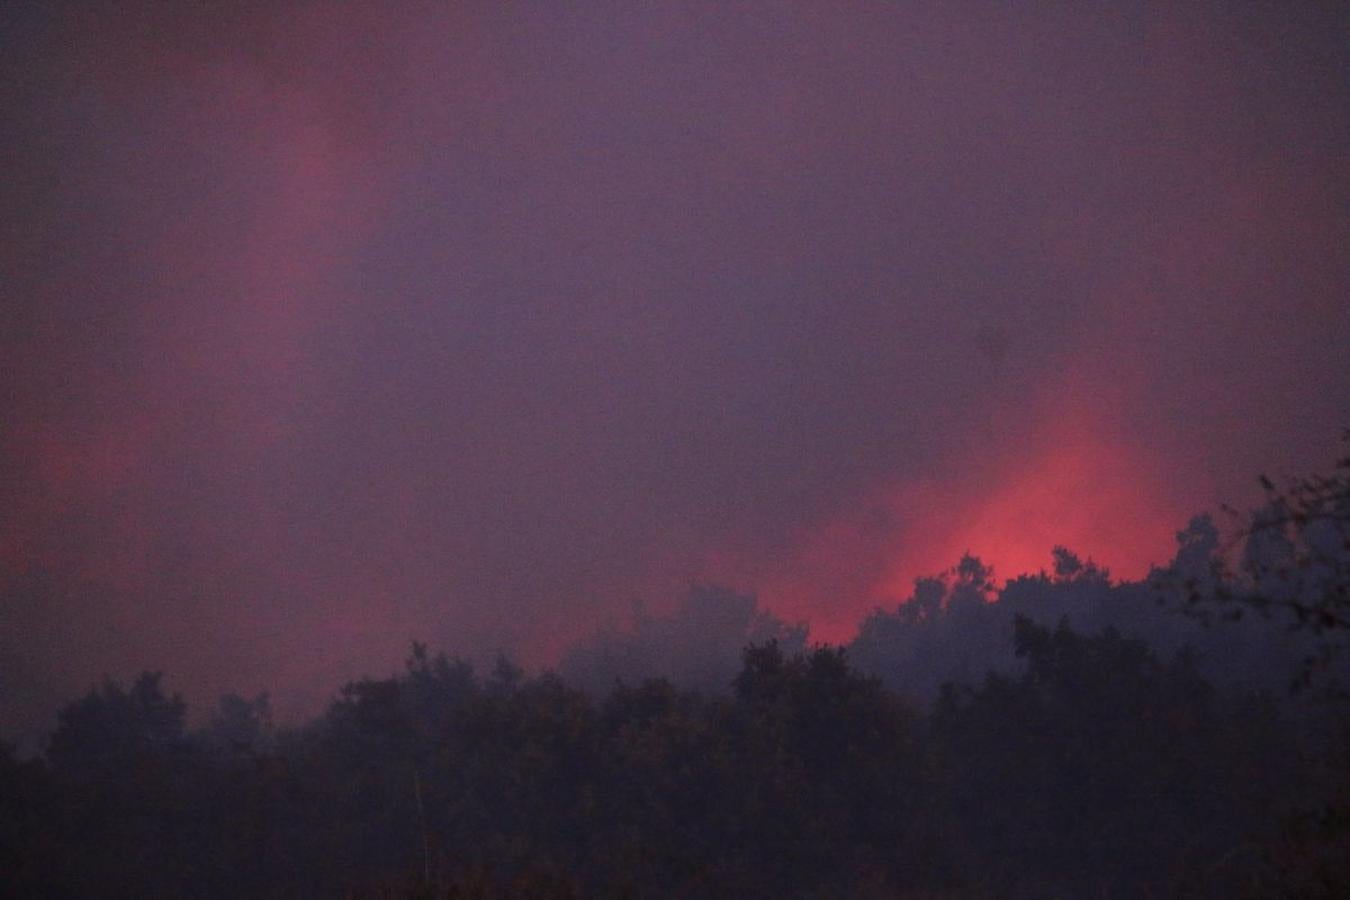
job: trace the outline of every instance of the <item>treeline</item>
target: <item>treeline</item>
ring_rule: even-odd
[[[1212,601],[1197,607],[1190,599],[1271,597],[1271,584],[1256,592],[1247,571],[1227,572],[1220,531],[1208,516],[1198,516],[1178,534],[1176,558],[1139,581],[1113,579],[1107,569],[1060,546],[1052,549],[1050,570],[1020,575],[1001,585],[991,567],[969,554],[947,571],[919,579],[910,595],[889,609],[877,609],[861,621],[857,635],[846,647],[851,664],[864,674],[874,675],[914,705],[927,708],[947,682],[978,682],[989,671],[1011,674],[1020,668],[1012,639],[1018,614],[1051,629],[1064,621],[1080,633],[1095,634],[1109,628],[1143,640],[1164,658],[1186,649],[1206,678],[1227,688],[1284,694],[1304,674],[1305,660],[1322,649],[1316,635],[1301,627],[1290,609],[1272,609],[1212,628],[1204,622],[1220,611]],[[661,615],[638,610],[628,629],[605,628],[570,649],[558,668],[565,680],[601,699],[617,683],[635,683],[661,676],[682,687],[709,692],[724,691],[738,672],[744,647],[773,640],[789,654],[808,649],[807,627],[782,621],[757,605],[756,597],[709,584],[692,587],[673,610]],[[1295,570],[1298,564],[1283,551],[1272,564]]]
[[[563,673],[530,677],[503,658],[489,674],[416,644],[401,674],[346,684],[323,715],[302,728],[274,728],[266,698],[225,697],[202,728],[188,729],[185,705],[151,672],[126,685],[108,681],[66,706],[40,758],[0,749],[0,893],[12,897],[873,898],[1350,897],[1350,680],[1350,458],[1330,477],[1297,481],[1239,532],[1247,541],[1234,572],[1211,522],[1199,518],[1180,534],[1177,559],[1142,583],[1121,583],[1065,550],[1056,550],[1053,570],[996,587],[990,570],[970,556],[945,575],[921,581],[908,602],[870,616],[848,648],[806,647],[805,633],[758,610],[752,598],[701,588],[672,616],[640,617],[632,631],[602,633],[563,662]],[[678,680],[642,677],[653,656]]]
[[[278,731],[269,724],[265,700],[227,699],[205,729],[188,732],[183,704],[151,673],[127,687],[109,682],[64,708],[44,759],[0,761],[0,886],[15,897],[292,897],[299,896],[582,897],[897,897],[1268,896],[1287,888],[1333,883],[1344,840],[1331,822],[1312,820],[1299,832],[1290,817],[1333,798],[1338,778],[1268,695],[1219,691],[1197,671],[1190,654],[1161,659],[1142,642],[1109,630],[1090,636],[1017,618],[1013,646],[1022,671],[946,688],[927,713],[852,668],[845,651],[823,647],[788,656],[773,642],[747,648],[729,694],[712,695],[677,689],[663,679],[615,689],[599,703],[550,674],[530,679],[504,661],[488,677],[417,645],[402,675],[348,684],[324,716],[300,731]]]

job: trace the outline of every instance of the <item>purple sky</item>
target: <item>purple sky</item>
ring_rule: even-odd
[[[1007,574],[1048,563],[1051,545],[1063,542],[1130,577],[1167,558],[1175,528],[1218,501],[1246,502],[1255,475],[1324,468],[1350,417],[1350,21],[1337,4],[800,4],[468,3],[9,3],[0,19],[0,729],[99,677],[158,667],[198,702],[226,689],[275,691],[283,711],[310,709],[343,677],[396,667],[413,637],[479,658],[500,648],[542,665],[597,624],[622,622],[635,597],[661,608],[689,581],[727,581],[823,638],[844,639],[861,614],[972,549]]]

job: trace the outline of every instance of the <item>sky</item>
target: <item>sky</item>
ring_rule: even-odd
[[[1350,19],[1338,3],[582,3],[19,3],[0,6],[0,712],[0,731],[25,725],[101,677],[158,668],[194,701],[270,689],[282,714],[312,712],[342,679],[396,669],[414,638],[479,660],[501,651],[544,667],[592,630],[626,622],[636,604],[667,609],[690,583],[727,584],[821,640],[846,641],[865,613],[907,597],[913,579],[976,552],[1005,577],[1046,566],[1061,543],[1131,579],[1171,557],[1175,532],[1200,510],[1254,501],[1255,477],[1326,469],[1350,420]]]

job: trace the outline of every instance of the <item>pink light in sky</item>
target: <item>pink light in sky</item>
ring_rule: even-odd
[[[883,5],[858,10],[785,3],[672,8],[427,3],[245,6],[74,4],[53,17],[18,18],[0,61],[0,101],[13,124],[0,171],[12,211],[0,247],[0,367],[0,586],[40,575],[60,584],[12,630],[47,636],[8,681],[70,691],[97,675],[161,666],[196,694],[303,684],[312,708],[339,676],[395,667],[413,637],[482,657],[504,648],[538,665],[639,597],[659,608],[691,581],[728,581],[825,639],[844,640],[872,605],[902,600],[914,579],[977,553],[1006,577],[1045,566],[1059,543],[1131,578],[1168,558],[1175,529],[1218,501],[1238,502],[1256,474],[1320,465],[1346,421],[1350,224],[1346,209],[1344,49],[1312,8],[1237,19],[1200,9]]]

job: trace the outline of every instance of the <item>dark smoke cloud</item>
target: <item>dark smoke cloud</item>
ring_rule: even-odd
[[[670,605],[690,581],[729,581],[781,617],[842,640],[878,599],[907,597],[913,576],[946,568],[969,548],[1010,576],[1064,542],[1129,575],[1170,554],[1172,532],[1196,509],[1240,497],[1257,470],[1303,470],[1329,459],[1350,397],[1347,21],[1333,5],[1039,6],[692,4],[643,11],[630,4],[62,4],[15,4],[0,13],[0,190],[5,211],[0,239],[0,547],[5,595],[0,635],[0,712],[14,722],[100,675],[162,666],[193,695],[275,688],[281,713],[313,706],[336,677],[395,666],[413,636],[479,657],[504,649],[543,664],[597,625],[621,623],[633,597]]]

